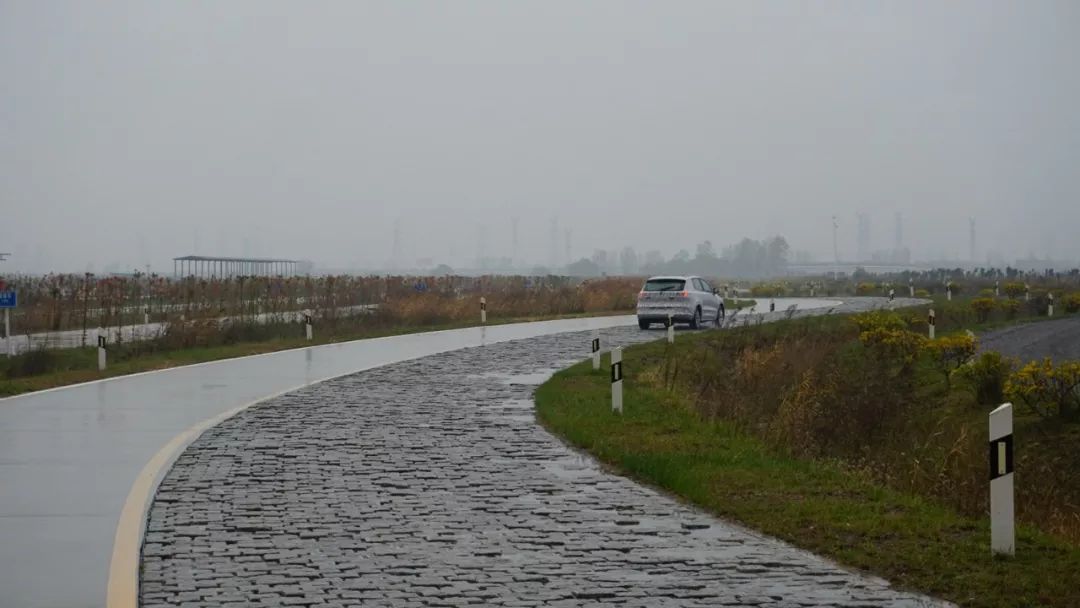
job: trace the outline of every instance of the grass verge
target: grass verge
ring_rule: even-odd
[[[1080,589],[1075,576],[1080,570],[1080,549],[1024,525],[1018,528],[1016,558],[992,558],[989,551],[989,518],[966,516],[928,499],[886,488],[853,471],[827,463],[793,458],[772,450],[763,442],[737,430],[731,423],[702,419],[678,393],[656,388],[634,378],[644,359],[657,358],[665,347],[656,343],[629,348],[624,354],[626,414],[618,418],[610,412],[610,385],[606,371],[594,372],[586,362],[560,372],[539,388],[536,397],[538,418],[549,430],[629,476],[657,486],[710,511],[839,562],[884,577],[899,586],[975,607],[1038,606],[1080,606]]]

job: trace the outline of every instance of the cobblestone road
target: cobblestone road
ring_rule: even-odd
[[[185,606],[929,606],[931,600],[893,591],[881,580],[849,573],[822,559],[716,519],[601,469],[542,430],[534,421],[531,393],[550,371],[582,358],[588,334],[550,336],[459,351],[393,365],[328,382],[262,403],[208,431],[188,448],[165,478],[152,505],[142,558],[141,602],[144,607]],[[607,344],[626,344],[662,337],[662,332],[623,328],[602,332]]]

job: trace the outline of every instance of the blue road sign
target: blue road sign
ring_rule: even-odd
[[[13,291],[0,291],[0,308],[15,308],[17,305],[17,292]]]

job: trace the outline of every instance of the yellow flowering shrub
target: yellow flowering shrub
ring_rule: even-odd
[[[956,334],[925,341],[924,349],[943,373],[947,382],[951,386],[950,376],[954,370],[972,358],[977,350],[978,343],[976,338],[972,335],[964,334]]]
[[[971,309],[975,314],[979,323],[985,323],[996,306],[995,300],[991,297],[980,297],[973,299],[970,303]]]
[[[1004,284],[1003,289],[1006,295],[1010,298],[1014,299],[1020,297],[1025,293],[1026,289],[1024,284],[1020,282],[1008,282]]]
[[[1066,361],[1055,365],[1048,356],[1041,362],[1033,361],[1024,366],[1010,376],[1005,386],[1005,395],[1008,399],[1022,403],[1044,418],[1056,417],[1063,420],[1074,421],[1080,418],[1080,361]]]

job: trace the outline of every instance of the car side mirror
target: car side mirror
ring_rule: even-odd
[[[719,291],[717,288],[713,288],[712,291],[713,295],[719,295]]]

